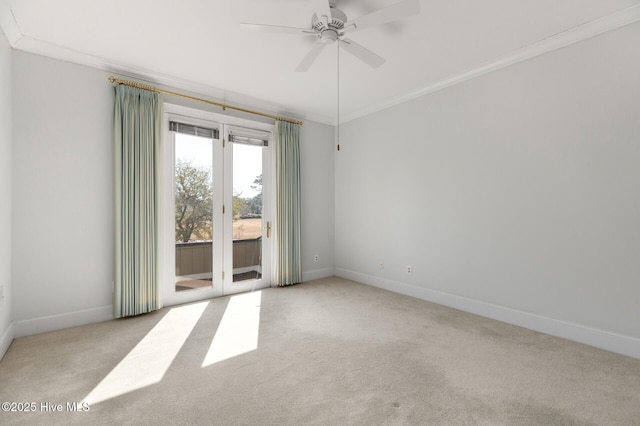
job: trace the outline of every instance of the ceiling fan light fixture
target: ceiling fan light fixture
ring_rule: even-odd
[[[329,44],[333,44],[337,39],[338,41],[338,34],[335,30],[331,29],[323,30],[320,36],[320,40],[325,44],[327,45]]]

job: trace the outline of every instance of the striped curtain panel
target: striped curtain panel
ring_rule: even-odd
[[[276,179],[276,242],[277,246],[275,276],[274,283],[278,286],[291,285],[302,281],[300,245],[300,219],[301,215],[300,190],[300,178],[299,125],[282,121],[277,121],[275,131]]]
[[[137,315],[161,308],[159,281],[158,252],[158,167],[160,159],[160,149],[162,114],[160,94],[124,85],[116,85],[115,90],[114,129],[115,157],[115,269],[114,314],[116,318]]]

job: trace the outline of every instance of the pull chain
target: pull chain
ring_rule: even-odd
[[[340,71],[339,73],[340,67],[340,42],[338,39],[337,48],[337,150],[340,151]]]

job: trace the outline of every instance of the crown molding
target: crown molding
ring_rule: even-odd
[[[453,75],[419,89],[370,106],[347,115],[340,119],[340,123],[345,123],[420,97],[486,74],[553,51],[621,27],[631,24],[640,20],[640,5],[635,5],[572,28],[538,41],[525,46],[516,51],[498,58],[492,61],[458,74]]]
[[[17,22],[13,13],[11,9],[6,0],[0,0],[0,28],[4,33],[9,43],[12,47],[23,37],[18,27]]]

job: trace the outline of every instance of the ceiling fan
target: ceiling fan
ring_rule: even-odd
[[[312,16],[310,28],[303,28],[251,23],[241,23],[241,28],[266,32],[294,34],[315,37],[317,41],[296,68],[296,72],[306,72],[311,66],[326,46],[338,42],[343,49],[374,68],[381,66],[385,61],[385,59],[359,44],[347,38],[347,34],[366,28],[387,23],[420,13],[420,5],[419,0],[403,0],[388,7],[371,12],[353,20],[349,20],[346,14],[337,7],[337,0],[318,0],[318,10]]]

